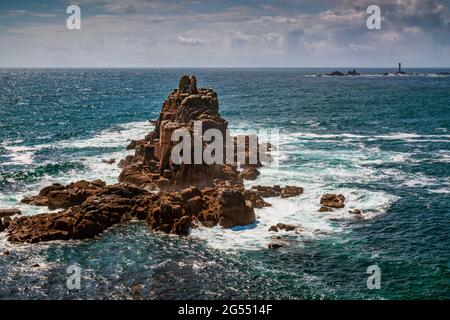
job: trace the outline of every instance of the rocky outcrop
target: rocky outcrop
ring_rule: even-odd
[[[359,73],[354,69],[352,70],[347,72],[347,75],[354,76],[358,76],[361,74]]]
[[[345,197],[341,194],[325,194],[321,197],[320,203],[323,207],[336,208],[343,208],[345,205]]]
[[[151,229],[164,232],[184,235],[188,234],[192,223],[199,223],[205,226],[211,227],[218,224],[226,228],[242,225],[250,224],[255,222],[255,214],[251,201],[246,200],[242,191],[233,189],[228,189],[206,188],[201,191],[196,187],[191,187],[179,192],[161,193],[158,198],[149,209],[147,220],[148,225]]]
[[[274,187],[268,186],[264,186],[258,185],[256,186],[252,186],[251,189],[264,198],[275,197],[287,198],[297,196],[303,193],[303,188],[301,187],[291,186],[287,186],[283,188],[282,188],[278,185],[272,186]]]
[[[34,243],[42,241],[78,239],[92,238],[108,228],[120,222],[127,221],[134,217],[139,218],[140,209],[148,203],[152,201],[152,197],[145,190],[128,185],[120,184],[105,187],[100,191],[90,197],[81,204],[77,205],[58,213],[47,213],[30,216],[23,216],[12,221],[8,228],[8,240],[11,242],[25,242]]]
[[[321,206],[318,211],[321,212],[332,212],[333,210],[332,208],[324,206]]]
[[[257,168],[253,167],[246,167],[239,173],[238,177],[245,180],[255,180],[260,174],[260,173]]]
[[[21,215],[21,211],[19,209],[15,208],[10,208],[12,209],[0,209],[0,218],[8,217],[16,215]]]
[[[297,196],[303,193],[303,191],[304,191],[302,187],[291,186],[287,186],[283,188],[281,192],[281,198],[288,198],[292,197]]]
[[[334,71],[326,75],[331,76],[347,76],[345,75],[352,76],[359,76],[360,74],[354,69],[352,70],[350,70],[345,74],[339,71]]]
[[[25,197],[21,202],[38,206],[48,206],[49,210],[60,209],[65,209],[82,203],[90,196],[103,189],[107,184],[101,180],[97,180],[90,182],[83,180],[81,180],[65,186],[58,184],[54,184],[44,188],[35,196]]]
[[[132,220],[144,220],[150,230],[173,234],[188,235],[192,227],[201,226],[212,227],[218,225],[228,228],[256,223],[255,209],[271,206],[264,198],[276,197],[285,198],[297,196],[303,193],[303,188],[294,186],[255,186],[248,190],[244,189],[244,180],[255,180],[260,174],[259,169],[262,165],[259,151],[260,145],[256,136],[231,137],[233,159],[230,164],[208,163],[177,163],[170,157],[175,144],[171,140],[174,130],[182,128],[190,134],[197,130],[203,135],[206,129],[214,129],[224,133],[229,123],[219,115],[219,104],[217,94],[211,89],[198,88],[195,77],[183,76],[180,80],[178,89],[174,90],[164,102],[154,128],[144,139],[132,141],[126,148],[134,151],[134,155],[128,156],[117,164],[123,169],[118,179],[120,183],[107,186],[102,180],[90,181],[83,180],[66,185],[56,184],[43,188],[37,195],[24,198],[22,202],[34,205],[46,206],[50,209],[64,209],[60,212],[47,213],[30,216],[22,216],[12,220],[11,211],[0,211],[0,232],[6,230],[8,234],[8,240],[15,243],[92,238],[114,225]],[[345,198],[341,195],[325,194],[321,200],[322,209],[340,208],[344,206]],[[271,227],[269,231],[300,231],[298,226],[280,223]],[[257,157],[250,148],[250,141],[256,141]],[[210,142],[206,141],[199,145],[202,151],[208,147]],[[192,153],[194,148],[183,149],[183,156]],[[283,241],[272,242],[272,249],[281,246]],[[200,129],[193,124],[196,120],[202,120]],[[274,146],[269,144],[265,146],[273,150]],[[105,163],[115,163],[111,160]]]
[[[344,76],[344,74],[342,72],[338,71],[334,71],[328,74],[330,76]]]
[[[245,200],[249,201],[251,202],[253,207],[256,208],[271,207],[272,205],[264,200],[258,193],[253,190],[244,190],[243,192]]]
[[[140,187],[120,183],[115,185],[106,186],[87,197],[81,204],[74,205],[62,212],[41,214],[17,218],[11,222],[9,217],[0,221],[0,231],[8,230],[9,235],[8,240],[12,242],[28,242],[33,243],[43,241],[78,239],[85,239],[94,237],[113,225],[134,219],[147,221],[149,228],[155,231],[159,231],[181,235],[188,235],[193,223],[198,223],[209,227],[220,225],[226,228],[255,223],[254,205],[261,207],[268,205],[256,194],[239,188],[235,189],[216,187],[211,187],[201,190],[195,186],[175,192],[166,192],[152,193]],[[66,190],[68,189],[52,186],[41,192],[43,196],[50,192]]]
[[[249,146],[250,140],[258,137],[242,136],[245,146],[244,150],[237,148],[238,141],[236,137],[228,137],[234,146],[232,163],[226,162],[225,157],[217,163],[207,165],[202,158],[200,163],[194,161],[194,157],[190,157],[191,162],[174,163],[172,156],[172,151],[179,141],[172,141],[172,133],[179,128],[191,136],[192,146],[187,146],[187,151],[183,148],[183,154],[194,154],[194,133],[198,136],[202,136],[207,129],[215,129],[222,133],[224,138],[227,137],[228,122],[220,116],[218,96],[212,89],[197,88],[197,79],[193,76],[182,76],[179,83],[179,87],[172,92],[163,103],[159,116],[155,123],[155,128],[144,139],[131,142],[127,149],[135,149],[135,154],[120,162],[119,165],[123,170],[119,177],[119,181],[133,184],[139,186],[151,184],[155,185],[163,191],[176,191],[192,185],[202,188],[209,186],[215,186],[220,183],[242,184],[242,179],[255,180],[260,172],[255,168],[261,166],[259,155],[259,147],[255,150],[251,150]],[[251,154],[256,153],[256,163],[252,164],[253,167],[245,168],[245,165],[250,165]],[[240,163],[244,170],[240,174],[237,170],[238,159],[244,159],[243,163]],[[209,145],[209,141],[205,141],[199,146],[203,152]],[[200,127],[196,127],[195,121],[201,121]]]
[[[297,226],[289,224],[279,223],[278,224],[271,226],[268,231],[273,232],[278,232],[283,230],[286,231],[292,231],[299,230],[299,228]]]
[[[2,232],[8,228],[11,223],[12,219],[8,216],[0,218],[0,232]]]

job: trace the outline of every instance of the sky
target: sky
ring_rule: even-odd
[[[91,0],[0,0],[0,67],[355,67],[392,67],[401,61],[405,67],[450,67],[450,0],[281,0],[275,1],[259,0]],[[66,10],[70,4],[77,4],[81,10],[81,30],[69,30],[66,25],[67,15]],[[365,23],[370,14],[366,12],[369,5],[378,5],[381,10],[381,30],[369,30]]]

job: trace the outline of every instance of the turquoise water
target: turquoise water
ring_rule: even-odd
[[[305,193],[298,198],[268,200],[274,207],[257,210],[257,224],[248,228],[230,230],[201,228],[194,230],[188,239],[149,233],[144,224],[132,223],[111,229],[97,239],[90,241],[16,246],[6,242],[4,233],[0,233],[0,252],[10,250],[10,255],[0,255],[0,299],[66,298],[124,298],[163,299],[200,298],[353,299],[409,299],[450,298],[450,209],[450,77],[436,75],[437,70],[407,70],[424,75],[408,76],[378,75],[392,70],[373,69],[357,70],[364,74],[359,77],[318,77],[312,75],[331,71],[323,69],[136,69],[24,70],[0,69],[0,207],[19,207],[25,215],[46,212],[46,208],[34,208],[19,203],[23,195],[35,193],[48,183],[100,178],[115,183],[120,170],[101,161],[113,158],[120,159],[129,154],[124,149],[130,139],[143,137],[151,128],[147,120],[157,118],[162,102],[184,73],[196,75],[200,86],[213,87],[219,94],[221,115],[227,119],[233,132],[276,128],[280,130],[279,168],[265,168],[254,184],[293,184],[305,187]],[[278,221],[302,226],[301,234],[285,234],[290,245],[277,251],[267,249],[270,238],[267,228]],[[347,197],[346,208],[332,213],[317,213],[320,195],[326,192],[341,192]],[[73,263],[79,265],[82,271],[81,290],[69,291],[66,286],[66,268]],[[374,263],[381,268],[381,290],[368,290],[366,268]],[[363,209],[365,219],[359,220],[347,211],[352,208]]]

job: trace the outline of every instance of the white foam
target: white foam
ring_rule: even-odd
[[[56,176],[45,175],[26,190],[11,194],[0,194],[0,207],[10,208],[11,207],[19,208],[24,215],[36,214],[49,211],[47,207],[39,207],[27,205],[20,202],[24,196],[37,194],[40,189],[53,183],[67,184],[71,182],[83,179],[88,180],[101,179],[109,184],[116,183],[121,170],[117,165],[117,162],[135,151],[125,149],[130,140],[141,139],[153,128],[146,120],[145,122],[133,122],[119,125],[117,129],[105,129],[90,138],[78,140],[66,140],[54,145],[43,144],[30,147],[11,145],[21,143],[21,141],[9,141],[1,145],[10,152],[11,164],[26,164],[33,165],[33,158],[35,150],[40,150],[44,148],[88,148],[92,147],[115,148],[121,148],[121,150],[97,156],[82,157],[72,159],[73,161],[83,163],[85,166],[86,170],[71,170],[62,175]],[[116,163],[112,164],[105,163],[105,160],[115,159]],[[52,162],[46,163],[39,163],[39,165],[44,165]]]
[[[316,140],[323,141],[323,139],[341,140],[346,139],[350,139],[347,141],[360,140],[366,140],[370,141],[381,140],[399,140],[411,142],[450,142],[450,135],[443,134],[439,135],[433,134],[425,135],[421,135],[414,133],[407,133],[399,132],[391,133],[383,135],[358,135],[350,133],[334,134],[323,134],[304,132],[298,132],[290,134],[295,137],[307,140]]]
[[[2,165],[28,165],[33,163],[34,151],[38,149],[34,147],[21,146],[2,144],[2,147],[8,151],[10,153],[6,156],[10,158],[10,161],[4,162],[3,161]]]
[[[192,236],[205,240],[212,248],[223,250],[234,250],[238,249],[255,250],[266,248],[271,241],[271,237],[280,235],[287,237],[288,241],[295,241],[297,245],[302,245],[303,241],[313,238],[325,237],[346,231],[345,225],[337,223],[334,220],[353,221],[358,217],[348,211],[357,207],[363,211],[363,219],[371,219],[385,212],[398,198],[383,192],[376,192],[364,190],[336,189],[328,190],[344,194],[346,198],[346,207],[342,209],[336,209],[332,212],[319,212],[321,195],[328,191],[321,185],[305,185],[305,193],[300,196],[286,199],[276,198],[265,199],[273,206],[255,210],[257,217],[257,221],[254,225],[225,229],[219,226],[209,228],[201,226],[192,230]],[[299,227],[299,232],[286,232],[282,231],[277,233],[269,232],[269,227],[278,223],[292,224]]]

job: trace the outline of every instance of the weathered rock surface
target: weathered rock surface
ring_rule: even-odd
[[[257,168],[253,167],[246,167],[239,173],[238,177],[245,180],[255,180],[260,174],[260,173]]]
[[[41,206],[48,206],[49,210],[58,209],[66,209],[72,206],[78,205],[82,203],[90,196],[103,189],[107,184],[101,180],[97,180],[90,182],[83,180],[81,180],[65,186],[58,184],[54,184],[41,190],[37,196],[25,197],[22,201],[23,203]]]
[[[127,221],[134,217],[139,217],[139,209],[142,205],[152,201],[151,195],[144,190],[128,185],[118,184],[116,185],[108,186],[90,197],[85,202],[58,213],[47,213],[30,216],[26,216],[14,219],[8,227],[8,240],[11,242],[26,242],[33,243],[43,241],[92,238],[108,228],[120,222]]]
[[[251,190],[255,191],[259,195],[264,198],[272,197],[276,197],[287,198],[297,196],[303,193],[303,188],[301,187],[291,186],[287,186],[283,188],[277,185],[273,186],[274,187],[268,186],[264,186],[258,185],[256,186],[252,186]]]
[[[281,192],[281,198],[287,198],[297,196],[303,193],[303,191],[304,191],[302,187],[291,186],[287,186],[283,188]]]
[[[16,208],[13,208],[9,209],[0,209],[0,218],[8,217],[16,215],[20,215],[21,213],[22,212],[18,209]]]
[[[12,219],[8,216],[5,217],[1,218],[0,219],[0,232],[2,232],[8,228],[11,223]]]
[[[268,231],[274,232],[278,232],[281,230],[288,231],[292,231],[299,230],[299,227],[290,224],[278,223],[278,224],[271,226]]]
[[[12,221],[3,219],[0,223],[0,232],[8,228],[9,235],[8,240],[12,242],[28,242],[33,243],[43,241],[78,239],[85,239],[94,237],[113,225],[133,219],[146,220],[150,229],[157,231],[182,235],[187,235],[193,223],[197,222],[210,227],[218,224],[226,228],[254,223],[255,217],[253,202],[261,207],[267,204],[255,194],[251,192],[246,192],[242,189],[235,189],[211,187],[201,190],[196,187],[192,187],[175,192],[168,192],[151,193],[141,188],[127,184],[120,183],[115,185],[107,186],[89,196],[84,202],[57,213],[47,213],[17,218]],[[53,187],[45,190],[54,190]]]
[[[258,185],[257,186],[253,186],[252,185],[251,190],[253,190],[262,197],[264,198],[273,197],[278,197],[281,195],[282,189],[279,185],[276,185],[272,187],[268,186],[264,186]]]
[[[345,197],[341,194],[325,194],[321,197],[320,204],[323,206],[333,208],[343,208],[345,205]]]
[[[254,223],[255,219],[255,215],[251,201],[246,201],[243,192],[239,190],[229,189],[206,188],[201,191],[196,187],[191,187],[180,192],[160,193],[159,198],[152,205],[149,209],[149,213],[147,219],[148,226],[153,230],[185,235],[189,233],[191,222],[198,222],[206,226],[211,227],[218,224],[226,228]]]
[[[129,156],[118,164],[123,170],[119,177],[119,181],[133,184],[139,186],[151,183],[155,185],[163,191],[176,191],[193,185],[202,188],[209,186],[215,186],[220,183],[242,184],[242,179],[256,179],[260,172],[255,168],[261,165],[258,149],[251,152],[249,145],[251,136],[242,136],[245,147],[243,152],[244,160],[243,167],[250,164],[251,155],[256,154],[256,161],[251,168],[245,168],[240,174],[237,170],[237,161],[243,150],[237,147],[237,137],[229,137],[231,142],[234,142],[234,164],[224,164],[225,157],[215,164],[205,164],[204,162],[192,164],[194,160],[191,156],[192,163],[173,164],[172,151],[179,141],[172,141],[172,133],[179,128],[191,135],[195,132],[202,136],[207,129],[216,129],[226,137],[226,130],[229,123],[219,115],[219,103],[217,94],[211,89],[197,88],[197,79],[193,76],[184,76],[180,78],[179,87],[172,92],[163,103],[159,117],[155,122],[155,128],[144,139],[132,141],[127,148],[136,150],[134,156]],[[194,125],[194,121],[201,121],[200,129]],[[208,142],[203,142],[202,151],[208,146]],[[190,154],[195,150],[192,144]],[[257,141],[257,137],[253,137],[252,141]]]
[[[251,202],[253,207],[256,208],[271,207],[272,205],[264,200],[258,193],[253,190],[244,190],[243,192],[245,200],[247,200]]]

